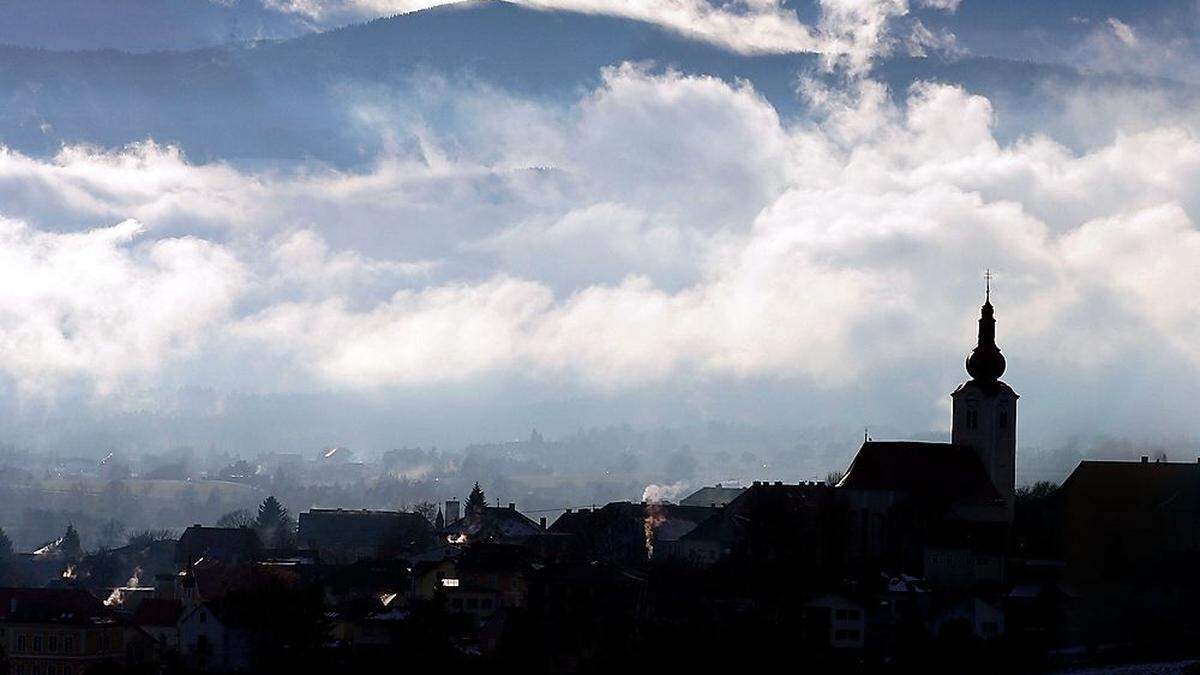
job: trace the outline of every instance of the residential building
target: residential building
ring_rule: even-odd
[[[84,590],[76,588],[0,588],[0,644],[10,663],[11,672],[15,675],[81,675],[89,668],[101,663],[126,664],[126,628],[116,615],[99,600]]]

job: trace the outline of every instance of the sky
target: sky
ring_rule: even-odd
[[[1101,436],[1190,444],[1200,358],[1199,258],[1200,109],[1162,93],[1196,82],[1194,37],[1178,28],[1200,17],[1200,3],[1063,3],[1058,12],[986,0],[822,0],[812,5],[753,0],[712,5],[703,0],[529,0],[540,11],[572,10],[645,22],[739,54],[816,53],[820,66],[793,74],[802,114],[782,113],[751,82],[628,62],[608,64],[565,100],[531,96],[484,81],[431,71],[396,93],[347,85],[345,114],[389,142],[361,168],[275,158],[195,158],[166,137],[117,146],[80,140],[45,154],[0,149],[0,398],[10,442],[53,450],[62,427],[127,446],[149,441],[127,429],[151,417],[163,431],[154,442],[201,442],[205,435],[171,430],[170,419],[201,418],[223,427],[224,443],[249,449],[351,443],[377,452],[393,446],[496,440],[539,427],[560,434],[584,425],[677,426],[716,420],[771,427],[880,428],[900,436],[946,431],[950,391],[965,377],[961,362],[973,344],[985,269],[993,270],[998,341],[1009,361],[1006,379],[1021,395],[1022,444],[1046,446]],[[905,56],[963,60],[972,69],[988,68],[983,55],[1126,75],[1043,92],[1053,103],[1005,137],[995,101],[957,82],[917,80],[891,89],[875,73],[880,62]],[[424,0],[195,0],[214,24],[252,17],[282,39],[441,4]],[[105,21],[176,21],[117,4],[106,7]],[[215,44],[212,32],[173,38],[186,48]],[[122,46],[147,58],[171,58],[150,42]],[[264,405],[266,428],[243,433]],[[81,35],[75,48],[107,47]]]

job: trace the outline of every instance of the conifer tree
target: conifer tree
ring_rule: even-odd
[[[478,482],[475,482],[474,486],[468,497],[466,506],[468,512],[475,512],[482,511],[487,505],[485,493]]]

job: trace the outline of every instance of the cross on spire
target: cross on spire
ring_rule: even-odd
[[[985,301],[990,302],[990,282],[993,277],[989,267],[985,272]]]

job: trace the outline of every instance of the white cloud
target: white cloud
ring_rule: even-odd
[[[920,83],[895,104],[879,83],[861,79],[845,91],[804,85],[822,115],[816,120],[785,121],[746,84],[624,67],[605,72],[602,85],[565,111],[529,112],[552,141],[530,147],[455,142],[422,128],[425,161],[390,156],[362,174],[303,167],[254,173],[223,164],[193,165],[171,149],[147,143],[112,154],[74,147],[45,162],[10,152],[0,155],[0,190],[9,219],[3,222],[0,370],[26,387],[85,380],[104,396],[209,363],[232,364],[214,376],[223,387],[346,391],[432,388],[518,378],[613,394],[674,381],[736,382],[750,378],[795,379],[823,389],[860,388],[890,372],[946,385],[961,374],[955,357],[970,346],[981,269],[997,268],[1001,342],[1015,369],[1047,363],[1043,377],[1096,377],[1130,353],[1160,347],[1177,356],[1176,368],[1200,370],[1200,307],[1181,289],[1195,282],[1200,141],[1187,126],[1148,127],[1078,153],[1042,135],[1007,144],[996,139],[991,102],[952,86]],[[486,118],[494,92],[458,92],[465,107]],[[503,115],[480,122],[502,130]]]
[[[1111,29],[1114,35],[1120,42],[1129,47],[1138,47],[1139,41],[1132,27],[1118,19],[1114,17],[1109,17],[1106,22]]]

